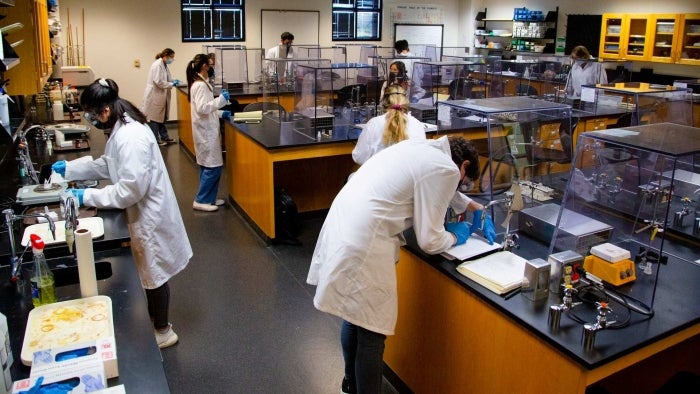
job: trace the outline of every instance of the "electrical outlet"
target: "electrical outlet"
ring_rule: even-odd
[[[135,59],[134,62],[134,67],[136,68],[140,68],[140,61],[139,59]]]

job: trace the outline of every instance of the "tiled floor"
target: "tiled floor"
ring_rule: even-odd
[[[315,310],[312,303],[315,288],[305,283],[311,255],[323,218],[305,218],[301,236],[302,246],[280,245],[267,246],[229,204],[212,213],[193,211],[192,204],[198,181],[198,168],[193,159],[178,144],[161,147],[195,255],[186,269],[170,281],[171,299],[170,319],[180,339],[180,344],[162,351],[165,370],[172,393],[339,393],[343,372],[343,363],[339,340],[340,319]],[[387,383],[383,393],[395,393],[394,389]],[[226,197],[223,179],[219,197]],[[176,129],[170,129],[171,136],[176,136]]]

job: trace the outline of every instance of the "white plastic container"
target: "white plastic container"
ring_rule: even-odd
[[[63,104],[61,101],[53,101],[52,108],[54,121],[59,121],[64,119]]]

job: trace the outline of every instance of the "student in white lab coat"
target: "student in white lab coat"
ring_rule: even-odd
[[[166,48],[155,56],[156,60],[150,66],[147,82],[142,104],[142,109],[155,136],[161,146],[170,143],[174,143],[173,139],[169,137],[165,123],[168,119],[171,97],[171,89],[179,84],[178,79],[173,79],[168,66],[174,61],[175,53],[171,48]]]
[[[410,82],[408,76],[405,64],[401,61],[395,61],[390,64],[389,69],[389,74],[387,80],[383,84],[380,91],[380,100],[384,97],[384,93],[386,89],[389,85],[398,84],[402,86],[406,90],[408,90]]]
[[[117,84],[112,79],[99,79],[87,87],[81,95],[80,102],[88,119],[94,126],[111,131],[106,143],[104,155],[95,160],[58,161],[51,168],[69,180],[109,179],[112,183],[102,188],[68,189],[78,198],[80,205],[102,208],[125,209],[131,241],[131,248],[141,282],[147,297],[149,313],[153,319],[156,340],[159,347],[164,348],[173,345],[179,340],[168,319],[169,299],[169,279],[185,268],[193,254],[168,173],[161,154],[153,134],[146,124],[146,116],[131,103],[119,97]]]
[[[425,61],[422,59],[410,59],[415,56],[410,51],[409,45],[407,40],[399,40],[395,42],[394,47],[398,57],[405,57],[406,59],[401,61],[405,62],[405,67],[411,79],[411,81],[409,90],[410,92],[409,96],[411,103],[416,103],[426,94],[425,89],[422,88],[422,79],[424,75],[423,68],[419,65],[413,65],[417,61]]]
[[[427,253],[438,254],[457,244],[465,243],[472,231],[466,222],[444,224],[445,213],[451,198],[460,184],[479,177],[478,153],[472,143],[460,137],[442,138],[435,140],[408,139],[383,149],[366,161],[348,181],[335,198],[324,222],[312,257],[307,283],[317,286],[314,302],[315,308],[342,318],[341,341],[345,362],[345,373],[341,390],[347,393],[381,393],[382,361],[386,335],[393,335],[397,314],[397,294],[395,264],[398,259],[399,247],[403,244],[402,232],[412,226],[415,232],[418,246]]]
[[[565,88],[567,99],[577,100],[581,98],[581,90],[583,85],[607,84],[608,82],[606,71],[602,63],[596,61],[591,55],[585,46],[577,46],[572,49],[571,54],[572,63],[570,72],[568,76]]]
[[[381,103],[386,113],[376,116],[368,121],[359,137],[356,145],[352,152],[353,161],[361,165],[377,152],[389,146],[406,139],[413,139],[426,140],[426,130],[423,124],[412,116],[408,109],[409,100],[405,89],[398,84],[388,86],[381,99]]]
[[[186,72],[189,89],[188,96],[190,103],[191,117],[196,161],[200,168],[200,180],[198,190],[193,203],[193,209],[208,212],[216,211],[226,201],[216,198],[223,165],[223,159],[219,118],[231,119],[231,112],[218,110],[225,106],[230,98],[228,91],[222,90],[221,95],[215,98],[213,86],[208,83],[208,71],[211,67],[208,54],[198,54],[189,62]]]
[[[294,39],[294,35],[289,32],[283,32],[281,35],[281,39],[279,44],[272,47],[267,50],[266,55],[266,59],[290,59],[294,58],[293,48],[292,46]],[[266,64],[266,70],[269,75],[286,73],[290,77],[293,70],[292,69],[292,62],[285,62],[284,68],[276,69],[275,62],[269,61]]]

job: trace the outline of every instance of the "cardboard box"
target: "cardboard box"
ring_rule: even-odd
[[[104,365],[96,352],[95,354],[59,361],[49,362],[43,363],[39,362],[35,362],[30,372],[30,377],[16,382],[13,387],[13,393],[17,393],[31,389],[36,383],[39,378],[43,377],[42,387],[54,383],[74,385],[70,393],[75,394],[93,392],[107,388],[107,379],[105,373]],[[47,351],[40,351],[36,354],[45,353],[39,357],[43,358]]]
[[[77,358],[92,357],[99,359],[104,365],[104,369],[107,379],[113,378],[119,375],[118,370],[117,353],[115,339],[114,337],[107,337],[63,347],[40,351],[35,352],[34,355],[30,377],[34,375],[36,370],[40,371],[53,364],[60,363],[55,360],[68,352],[79,352],[83,350],[91,349],[88,354]]]

